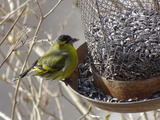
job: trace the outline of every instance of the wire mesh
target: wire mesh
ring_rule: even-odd
[[[109,79],[116,80],[141,80],[160,76],[160,15],[160,0],[79,0],[78,4],[80,9],[82,18],[84,31],[93,63],[99,74]]]

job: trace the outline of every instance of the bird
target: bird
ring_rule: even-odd
[[[72,38],[71,36],[67,35],[60,35],[53,46],[50,47],[48,51],[47,51],[33,63],[31,67],[18,76],[17,78],[22,78],[28,75],[37,76],[39,76],[48,80],[63,80],[68,78],[73,72],[76,68],[78,63],[78,55],[76,50],[73,46],[73,43],[79,40],[76,38]]]

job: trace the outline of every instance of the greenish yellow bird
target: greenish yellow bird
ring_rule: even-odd
[[[49,80],[61,80],[67,78],[72,74],[76,67],[78,63],[78,57],[76,49],[74,48],[72,44],[76,41],[78,41],[78,39],[70,37],[69,35],[60,35],[55,44],[41,57],[37,60],[35,62],[30,68],[23,73],[18,76],[21,78],[22,78],[27,75],[40,76],[45,78]]]

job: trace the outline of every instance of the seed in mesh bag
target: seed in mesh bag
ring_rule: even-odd
[[[112,103],[118,103],[131,102],[142,101],[146,101],[152,99],[159,98],[160,96],[160,91],[153,94],[151,97],[143,99],[137,100],[132,99],[124,100],[119,100],[116,98],[114,98],[109,95],[102,94],[104,93],[94,84],[93,79],[92,72],[90,68],[90,65],[88,63],[92,62],[91,61],[87,59],[86,61],[88,62],[84,63],[80,63],[78,67],[79,68],[79,72],[80,76],[78,80],[78,92],[83,95],[89,98],[99,101],[107,102]],[[80,73],[86,73],[88,74],[84,76],[84,75]],[[88,56],[87,58],[89,58]],[[160,61],[159,62],[160,64]]]
[[[152,77],[156,77],[160,76],[160,67],[158,67],[160,64],[158,61],[160,61],[160,21],[160,11],[156,11],[152,9],[145,9],[134,8],[130,9],[117,12],[110,14],[102,14],[103,22],[104,23],[100,23],[100,21],[96,20],[91,24],[90,23],[90,27],[89,32],[92,39],[88,42],[89,50],[96,68],[102,76],[108,79],[119,80],[136,80],[147,79]],[[104,42],[104,37],[101,35],[107,36],[107,42]],[[102,32],[102,24],[107,33]]]

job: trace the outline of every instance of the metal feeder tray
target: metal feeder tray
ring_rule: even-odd
[[[79,76],[78,70],[75,70],[71,76],[70,79],[71,77],[72,82],[69,83],[70,88],[79,96],[88,101],[95,106],[101,109],[108,111],[118,112],[123,113],[128,113],[141,112],[153,110],[160,108],[160,98],[148,99],[150,100],[142,101],[130,102],[116,103],[99,101],[86,97],[82,95],[78,92],[78,85],[77,80]],[[137,91],[142,93],[138,93],[143,95],[143,92],[155,91],[155,83],[159,88],[160,84],[157,82],[160,81],[158,77],[158,79],[150,79],[143,81],[139,81],[139,83],[137,83],[137,80],[135,85],[134,81],[116,81],[112,82],[105,79],[106,83],[107,81],[107,85],[109,88],[109,89],[114,89],[114,91],[117,94],[125,95],[127,93],[125,92]],[[85,43],[81,45],[77,50],[79,58],[79,63],[83,62],[83,58],[88,54],[87,44]],[[97,80],[99,80],[94,83],[99,83],[102,85],[98,85],[102,91],[106,91],[104,90],[104,85],[106,85],[102,82],[105,82],[101,79],[97,78],[97,74],[95,78],[95,75],[94,74],[94,81]],[[137,87],[135,88],[134,88],[130,91],[131,86],[132,88],[132,84],[133,82],[133,87]],[[125,86],[125,90],[121,90],[123,87],[124,86]],[[142,88],[141,84],[143,84],[143,89]],[[149,87],[144,86],[146,85],[149,86]],[[109,94],[113,95],[114,94],[110,93]],[[144,97],[148,95],[144,95],[143,97]],[[106,87],[105,87],[107,90],[108,88]],[[118,91],[120,92],[118,93],[116,92]],[[151,93],[147,94],[150,95]],[[154,87],[151,86],[153,85]],[[127,87],[128,85],[129,87]],[[127,89],[129,88],[129,90]],[[117,89],[121,89],[119,90]],[[133,95],[135,95],[134,93]],[[146,90],[147,89],[149,90]],[[153,88],[153,91],[152,90]],[[144,91],[143,90],[144,89]],[[108,92],[108,90],[107,91]]]

